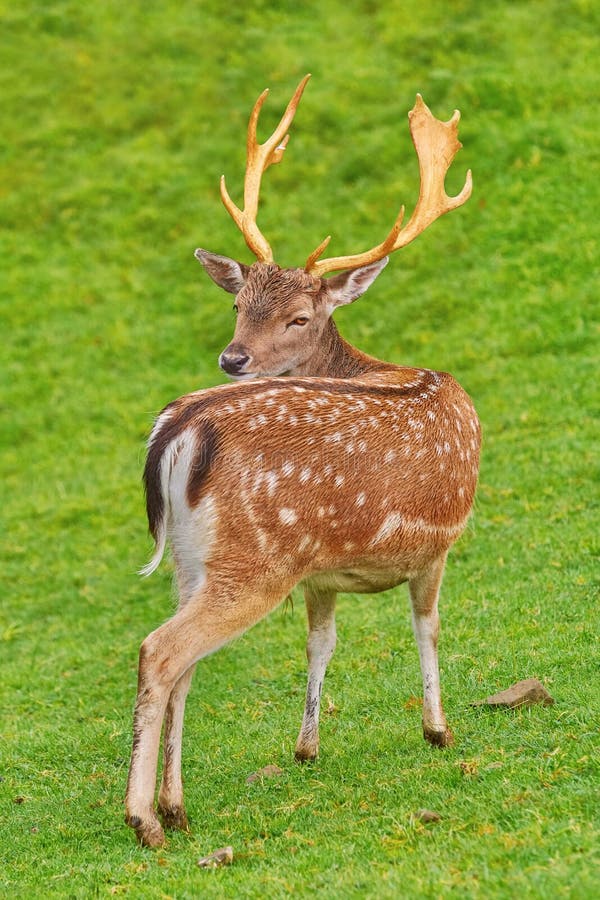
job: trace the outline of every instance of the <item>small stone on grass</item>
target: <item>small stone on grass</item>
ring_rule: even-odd
[[[197,865],[204,868],[215,868],[232,864],[233,860],[233,849],[230,845],[219,849],[210,854],[209,855],[198,860]]]
[[[425,824],[441,822],[442,817],[440,814],[434,811],[423,808],[411,814],[411,820],[421,822]]]
[[[551,705],[555,702],[553,698],[538,679],[531,678],[520,681],[503,691],[472,703],[472,707],[486,705],[491,707],[510,708],[516,708],[523,705],[532,705],[536,704]]]
[[[275,765],[268,765],[251,774],[246,779],[246,784],[251,784],[261,779],[274,777],[283,774],[283,770]]]

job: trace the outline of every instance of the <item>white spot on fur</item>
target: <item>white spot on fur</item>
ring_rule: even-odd
[[[397,511],[389,514],[383,522],[371,543],[376,544],[383,541],[393,534],[402,524],[402,516]]]
[[[281,523],[285,525],[294,525],[298,518],[298,516],[294,509],[286,508],[281,508],[278,513]]]
[[[270,471],[265,474],[265,478],[267,482],[267,489],[270,497],[274,495],[277,485],[278,481],[278,477],[275,472]]]
[[[285,477],[289,477],[293,472],[295,467],[292,461],[285,461],[282,466],[282,472]]]
[[[300,474],[299,479],[301,483],[305,483],[309,480],[311,473],[311,469],[308,467],[304,467],[306,468],[303,468]]]
[[[299,552],[305,551],[310,545],[312,541],[312,537],[307,534],[302,539],[299,544],[298,548]]]
[[[356,506],[360,507],[364,505],[366,500],[366,496],[364,492],[362,492],[357,495],[355,503]]]
[[[337,475],[335,479],[335,483],[336,487],[340,487],[344,482],[345,479],[343,475]]]

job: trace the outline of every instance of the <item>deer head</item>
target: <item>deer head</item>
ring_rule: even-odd
[[[356,370],[356,361],[361,354],[341,341],[330,317],[337,307],[352,302],[364,293],[388,262],[388,254],[407,245],[436,219],[467,201],[472,191],[471,172],[467,173],[465,185],[457,196],[448,198],[444,186],[445,175],[461,145],[457,136],[460,115],[457,109],[447,123],[434,117],[419,95],[409,115],[409,125],[420,167],[420,192],[418,201],[409,222],[403,228],[404,206],[400,211],[390,232],[383,242],[360,254],[320,259],[330,240],[329,236],[310,254],[303,268],[283,269],[274,263],[272,249],[256,224],[262,174],[270,165],[280,162],[289,139],[288,130],[309,77],[308,74],[299,84],[278,126],[267,141],[258,145],[256,133],[259,114],[269,91],[264,91],[257,100],[249,120],[243,211],[232,201],[222,176],[221,194],[224,205],[240,229],[257,262],[250,266],[198,248],[195,254],[215,283],[235,296],[236,326],[233,339],[220,356],[219,365],[232,378],[302,374],[340,376]],[[328,278],[323,277],[332,272],[340,273]]]

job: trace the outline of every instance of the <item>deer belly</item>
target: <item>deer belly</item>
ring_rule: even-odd
[[[409,572],[391,569],[387,571],[357,567],[331,571],[321,572],[306,579],[302,582],[303,586],[326,590],[331,589],[343,592],[366,593],[375,593],[387,590],[407,581]]]

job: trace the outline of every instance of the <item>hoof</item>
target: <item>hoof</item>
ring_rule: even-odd
[[[168,829],[179,830],[189,833],[189,824],[186,812],[184,806],[169,806],[171,807],[162,806],[159,802],[158,812],[162,820],[163,826]]]
[[[151,818],[143,820],[138,816],[134,815],[126,817],[126,823],[135,830],[137,838],[142,845],[152,848],[162,847],[165,842],[165,838],[163,830],[154,812]]]
[[[301,762],[308,762],[313,761],[317,758],[318,754],[318,748],[297,746],[295,750],[295,757],[296,761]]]
[[[454,746],[454,737],[451,730],[447,727],[439,729],[423,726],[423,733],[425,740],[432,745],[440,748]]]

